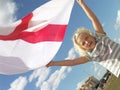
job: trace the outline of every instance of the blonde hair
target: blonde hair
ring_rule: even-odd
[[[86,28],[82,27],[80,28],[78,28],[72,38],[72,39],[74,46],[75,49],[77,53],[81,54],[79,55],[83,54],[81,55],[86,55],[86,50],[79,45],[77,41],[78,36],[81,36],[79,35],[84,33],[94,36],[90,30]]]

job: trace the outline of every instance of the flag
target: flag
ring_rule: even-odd
[[[23,18],[9,25],[5,26],[0,26],[0,74],[8,74],[6,75],[17,74],[27,72],[27,71],[36,69],[41,67],[44,66],[49,63],[56,54],[58,51],[62,43],[67,27],[70,17],[72,9],[74,2],[74,0],[52,0],[48,2],[37,8],[32,12]]]

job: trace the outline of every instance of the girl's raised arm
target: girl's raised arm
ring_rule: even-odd
[[[88,17],[91,21],[93,25],[93,26],[97,33],[98,32],[104,34],[105,34],[105,33],[101,24],[96,16],[92,11],[84,2],[84,0],[77,0],[79,5],[80,5]]]

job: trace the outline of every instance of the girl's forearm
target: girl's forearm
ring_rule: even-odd
[[[68,60],[56,61],[52,61],[46,65],[47,67],[52,66],[72,66],[81,64],[85,63],[89,61],[89,59],[85,57],[79,57],[81,58],[77,58],[73,60]]]
[[[47,65],[50,66],[73,66],[72,60],[64,60],[60,61],[52,61]]]

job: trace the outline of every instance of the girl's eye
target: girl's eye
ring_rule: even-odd
[[[85,44],[85,42],[82,42],[83,47]]]

